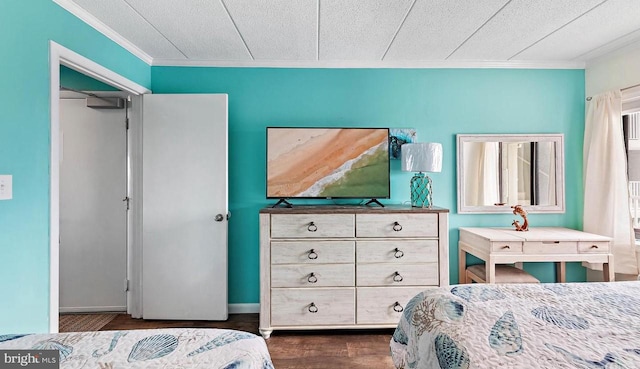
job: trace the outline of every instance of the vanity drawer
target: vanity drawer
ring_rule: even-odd
[[[397,324],[399,321],[407,304],[412,297],[425,290],[425,287],[359,287],[357,290],[357,324]]]
[[[394,237],[400,238],[405,237],[438,237],[438,214],[423,213],[419,214],[398,213],[396,214],[356,214],[356,220],[357,228],[356,233],[356,237],[366,238],[377,237],[383,237],[387,238]]]
[[[605,241],[603,242],[597,242],[580,241],[578,244],[578,253],[610,253],[609,246],[610,248],[610,243]]]
[[[409,264],[387,263],[374,263],[370,264],[357,264],[356,276],[357,286],[416,286],[421,285],[425,286],[438,285],[439,281],[438,268],[438,263]]]
[[[304,264],[290,265],[274,265],[271,269],[271,287],[333,287],[354,286],[355,282],[355,268],[354,264],[315,264],[317,265]]]
[[[523,252],[526,254],[576,254],[578,251],[577,246],[577,242],[571,241],[526,241],[523,246]]]
[[[356,259],[358,263],[369,262],[386,262],[391,263],[416,262],[438,262],[438,240],[404,240],[400,242],[392,240],[385,240],[383,241],[356,241]]]
[[[329,288],[307,289],[294,288],[290,289],[271,289],[271,326],[287,326],[338,325],[355,324],[355,288],[351,288]]]
[[[271,264],[299,264],[303,263],[307,264],[330,263],[353,263],[355,258],[355,241],[273,241],[271,244]]]
[[[311,238],[340,237],[354,237],[355,221],[355,216],[352,214],[273,214],[271,217],[271,238]]]
[[[510,241],[512,242],[493,242],[491,243],[491,247],[493,252],[509,253],[522,253],[523,249],[522,242],[516,242]]]

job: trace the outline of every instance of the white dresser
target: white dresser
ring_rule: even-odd
[[[293,208],[265,208],[260,211],[260,245],[261,293],[260,332],[266,339],[276,329],[395,328],[407,301],[425,288],[449,284],[448,238],[448,210],[439,208],[428,209],[404,207],[375,208],[362,206],[297,206]]]

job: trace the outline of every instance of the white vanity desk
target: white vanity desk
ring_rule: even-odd
[[[461,283],[465,280],[466,258],[467,252],[486,262],[486,283],[495,283],[495,264],[516,264],[516,267],[522,268],[522,262],[556,262],[557,282],[566,282],[566,275],[565,262],[580,262],[603,263],[604,281],[614,281],[613,255],[611,251],[610,243],[611,239],[607,237],[566,228],[554,227],[535,227],[526,232],[519,232],[511,228],[459,228],[459,276]]]

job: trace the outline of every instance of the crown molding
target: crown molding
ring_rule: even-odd
[[[69,12],[105,36],[149,65],[152,65],[153,58],[108,26],[71,0],[53,0],[53,2]]]
[[[588,52],[578,57],[582,60],[586,60],[587,66],[594,63],[598,62],[601,58],[605,58],[611,55],[626,51],[632,49],[640,48],[640,30],[636,30],[621,37],[602,46]]]
[[[476,68],[489,69],[585,69],[585,62],[581,61],[487,61],[461,60],[437,60],[415,61],[358,61],[320,60],[298,61],[294,60],[284,61],[238,60],[202,60],[166,59],[154,58],[151,66],[216,67],[283,68],[399,68],[432,69],[440,68],[445,69],[463,68],[468,69]]]

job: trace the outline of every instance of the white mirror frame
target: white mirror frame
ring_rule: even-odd
[[[534,205],[522,206],[529,213],[565,213],[565,187],[563,134],[502,134],[498,135],[486,134],[457,134],[457,207],[458,213],[510,213],[513,211],[509,205],[483,206],[472,206],[464,204],[465,182],[463,163],[464,149],[462,143],[467,142],[527,142],[531,141],[536,142],[554,142],[556,149],[555,161],[556,175],[556,191],[557,201],[556,205]]]

